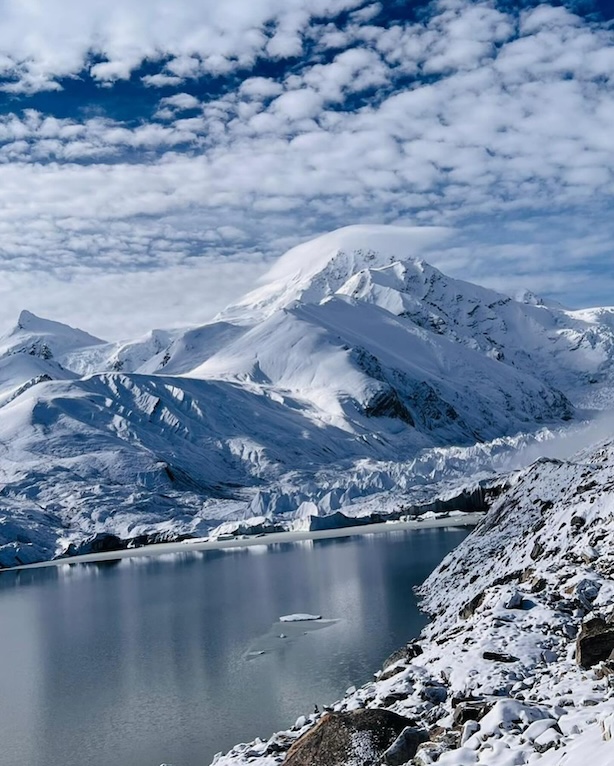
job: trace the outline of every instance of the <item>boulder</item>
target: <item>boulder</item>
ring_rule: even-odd
[[[505,600],[504,605],[505,609],[511,610],[522,609],[523,596],[521,592],[515,589],[510,592]]]
[[[421,699],[434,705],[442,703],[446,701],[448,694],[447,688],[441,684],[431,683],[427,683],[421,691],[420,696]]]
[[[349,712],[329,713],[292,745],[284,762],[284,766],[346,766],[349,762],[356,766],[380,766],[385,754],[406,728],[414,730],[415,722],[387,710],[379,709],[364,709]],[[403,747],[409,750],[411,735],[406,733]]]
[[[411,760],[415,755],[420,744],[428,741],[428,734],[425,730],[418,727],[408,726],[401,733],[389,748],[385,752],[383,756],[383,763],[387,766],[402,766]]]
[[[576,640],[576,659],[581,668],[587,669],[600,662],[608,660],[614,649],[614,624],[608,623],[601,617],[595,617],[584,622]]]

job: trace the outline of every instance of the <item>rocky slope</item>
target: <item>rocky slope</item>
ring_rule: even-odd
[[[510,469],[519,448],[548,441],[573,420],[587,417],[586,407],[607,406],[613,386],[614,324],[610,308],[570,312],[525,294],[520,301],[446,276],[415,256],[429,230],[358,226],[337,231],[295,248],[281,258],[261,287],[207,325],[182,332],[157,330],[138,340],[108,344],[81,331],[22,312],[16,327],[0,340],[0,566],[35,561],[77,549],[90,536],[111,534],[128,541],[206,534],[228,520],[259,518],[286,525],[309,524],[309,518],[339,511],[354,516],[432,500]]]
[[[368,766],[414,764],[513,766],[538,762],[544,766],[609,765],[614,759],[614,445],[607,441],[566,461],[540,460],[520,474],[514,486],[495,505],[472,534],[451,553],[421,587],[423,605],[433,619],[420,638],[395,654],[375,679],[331,706],[331,714],[315,714],[298,720],[291,729],[216,757],[215,766],[271,766],[282,763],[292,766]],[[379,719],[370,725],[363,716],[365,710],[379,711]],[[379,734],[384,721],[391,730],[387,739]]]

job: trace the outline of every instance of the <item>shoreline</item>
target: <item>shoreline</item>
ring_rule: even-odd
[[[154,543],[137,548],[131,548],[79,555],[1,569],[0,573],[74,564],[104,562],[123,559],[200,551],[248,547],[324,539],[410,530],[431,529],[450,527],[475,526],[484,516],[483,512],[461,513],[443,518],[430,518],[423,521],[391,521],[326,530],[304,530],[280,532],[242,537],[229,540],[202,540],[162,543]]]
[[[488,521],[454,548],[418,589],[421,609],[430,619],[418,637],[391,655],[369,681],[359,688],[350,687],[341,699],[298,719],[294,725],[269,737],[235,745],[229,752],[216,754],[210,766],[277,766],[281,761],[303,766],[315,750],[331,766],[346,766],[349,760],[374,766],[382,762],[451,766],[542,763],[546,766],[580,766],[611,763],[614,738],[614,629],[614,569],[612,500],[614,496],[614,446],[609,442],[566,462],[554,459],[535,462],[488,512]],[[377,739],[384,723],[398,727],[381,746]],[[350,758],[337,757],[340,741]],[[586,484],[586,465],[592,468],[591,483]]]

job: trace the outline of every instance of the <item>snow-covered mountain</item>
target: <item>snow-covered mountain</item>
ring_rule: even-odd
[[[48,558],[92,533],[109,532],[124,538],[159,534],[203,534],[225,519],[283,515],[287,520],[341,509],[352,515],[397,505],[406,499],[418,499],[499,467],[501,454],[546,438],[578,415],[578,409],[609,402],[614,354],[614,309],[570,311],[527,294],[519,300],[446,276],[414,256],[433,233],[428,230],[357,226],[339,230],[287,252],[259,288],[206,325],[181,331],[155,331],[136,341],[108,344],[83,332],[22,312],[17,327],[0,340],[0,564]]]

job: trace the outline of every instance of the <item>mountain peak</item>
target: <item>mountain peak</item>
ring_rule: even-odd
[[[88,339],[92,345],[104,342],[84,331],[61,322],[41,317],[26,309],[20,312],[17,323],[11,334],[16,334],[24,331],[30,333],[54,335],[71,335],[82,338],[83,340]]]
[[[22,310],[17,321],[17,327],[14,329],[21,330],[30,330],[35,329],[35,326],[46,321],[26,309]]]
[[[317,303],[336,292],[350,277],[367,268],[383,268],[395,262],[412,260],[447,237],[450,231],[442,227],[407,227],[380,225],[352,225],[325,234],[293,248],[281,256],[262,279],[262,286],[248,294],[236,304],[225,310],[219,317],[245,323],[266,317],[278,309],[286,307],[298,300],[308,303]]]
[[[19,332],[23,330],[33,332],[47,332],[52,331],[55,326],[65,327],[66,326],[54,321],[45,319],[36,315],[28,310],[25,309],[20,312],[15,330]]]
[[[365,268],[380,268],[396,261],[414,258],[430,246],[439,242],[449,235],[449,231],[441,227],[407,227],[380,225],[351,225],[325,234],[293,248],[280,257],[263,279],[267,283],[292,279],[299,275],[303,277],[313,276],[323,271],[335,261],[339,261],[339,255],[344,253],[349,271],[347,277]]]
[[[87,333],[59,322],[40,317],[28,310],[22,310],[13,329],[0,338],[0,357],[10,354],[19,353],[25,353],[47,359],[56,358],[76,348],[98,345],[105,342]]]

